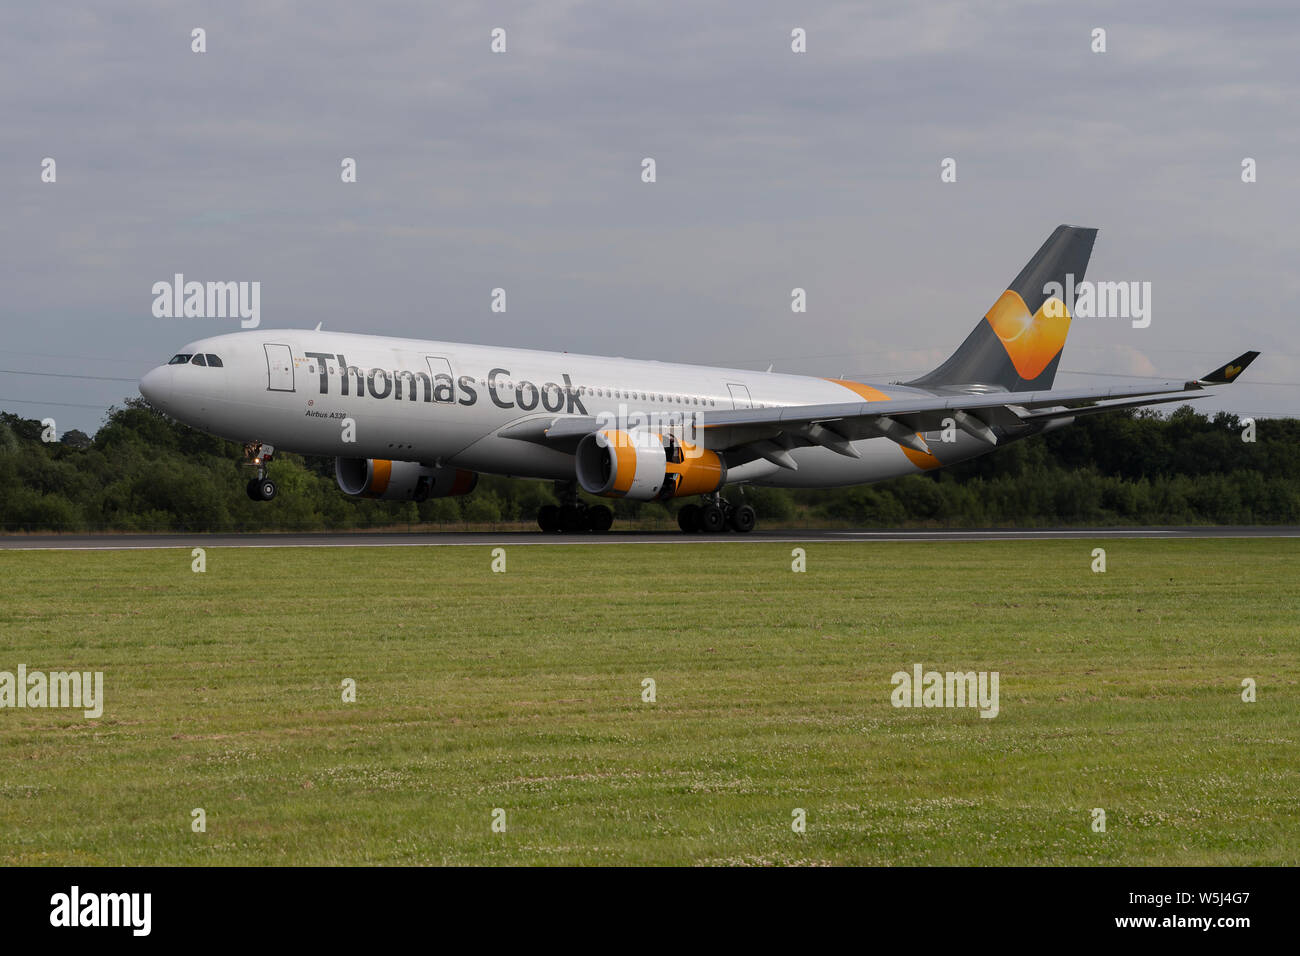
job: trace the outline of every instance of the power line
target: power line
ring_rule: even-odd
[[[139,365],[142,360],[118,358],[100,355],[94,356],[86,356],[50,353],[36,353],[17,350],[0,348],[0,352],[8,354],[67,359],[116,362]]]
[[[1178,376],[1156,376],[1119,373],[1109,373],[1075,370],[1059,369],[1058,372],[1062,374],[1072,374],[1094,376],[1150,380],[1167,381],[1177,380]],[[1263,385],[1289,387],[1300,387],[1300,383],[1294,382],[1283,382],[1261,381],[1246,378],[1241,381],[1248,385]]]
[[[6,369],[0,369],[0,373],[33,376],[67,378],[74,379],[128,382],[134,383],[138,382],[138,378],[128,378],[56,373],[51,373]]]
[[[0,403],[8,403],[23,404],[43,406],[54,406],[84,408],[100,410],[106,411],[110,405],[94,405],[78,403],[71,403],[52,401],[37,401],[6,398],[0,398]]]
[[[726,362],[741,364],[752,363],[765,363],[774,361],[787,362],[810,360],[839,359],[849,359],[866,355],[879,357],[882,353],[905,354],[927,354],[938,350],[934,348],[903,348],[881,347],[871,351],[843,352],[824,354],[767,356],[744,358],[726,358]],[[1220,349],[1146,349],[1140,350],[1147,355],[1184,354],[1221,356],[1224,350]],[[1065,348],[1072,352],[1111,352],[1116,346],[1084,346],[1067,343]],[[1262,354],[1272,357],[1296,358],[1298,354],[1269,350]]]

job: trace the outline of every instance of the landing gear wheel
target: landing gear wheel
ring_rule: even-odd
[[[677,514],[677,521],[681,530],[686,533],[694,533],[698,531],[697,518],[699,506],[695,504],[686,504],[680,508]]]
[[[725,516],[722,508],[717,504],[710,502],[700,506],[696,516],[697,529],[701,532],[712,534],[721,532],[725,525]]]
[[[737,507],[732,511],[729,521],[731,528],[737,533],[750,533],[756,525],[756,512],[752,506],[745,504]]]
[[[589,531],[600,533],[607,532],[613,524],[613,514],[611,509],[602,505],[596,505],[587,508],[586,514]]]
[[[548,504],[539,508],[537,518],[539,526],[543,532],[550,533],[554,533],[560,531],[560,511],[559,506]]]
[[[587,530],[587,522],[584,507],[573,505],[565,505],[560,508],[560,530],[565,533],[581,532]]]
[[[270,501],[275,497],[277,489],[275,483],[268,478],[269,466],[274,456],[274,447],[257,441],[252,441],[244,444],[244,463],[255,466],[255,476],[246,484],[246,491],[250,499],[256,501]]]

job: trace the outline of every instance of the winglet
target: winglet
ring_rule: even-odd
[[[1236,380],[1239,376],[1259,355],[1259,351],[1248,351],[1199,379],[1197,383],[1205,385],[1227,384]]]

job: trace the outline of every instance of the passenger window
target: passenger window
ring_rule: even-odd
[[[194,364],[200,366],[206,366],[206,361],[203,353],[195,353],[191,361]]]
[[[217,355],[210,353],[206,353],[207,363],[209,367],[223,367],[223,362]]]

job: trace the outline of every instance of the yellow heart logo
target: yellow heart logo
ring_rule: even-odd
[[[1234,366],[1230,365],[1225,368],[1224,375],[1226,379],[1232,379],[1243,370],[1243,366]]]
[[[987,320],[1002,343],[1018,374],[1027,381],[1037,378],[1062,350],[1070,326],[1071,318],[1063,302],[1055,298],[1046,299],[1033,316],[1021,296],[1012,290],[1006,290],[986,315]]]

